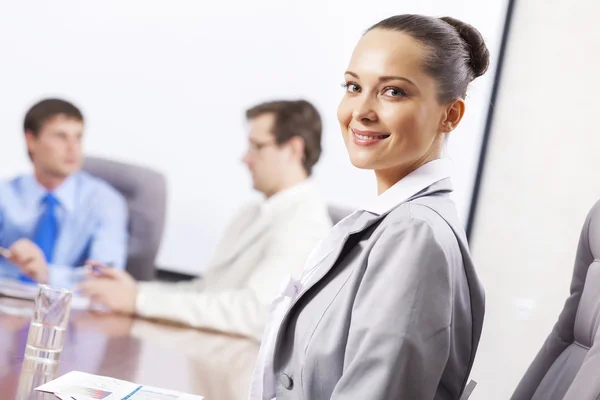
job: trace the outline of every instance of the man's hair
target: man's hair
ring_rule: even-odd
[[[304,143],[304,154],[302,162],[305,170],[310,177],[313,167],[319,159],[322,151],[321,145],[322,127],[322,123],[320,115],[318,111],[312,104],[305,100],[287,101],[280,100],[262,103],[251,108],[246,111],[246,118],[249,120],[264,114],[271,113],[275,116],[271,134],[272,133],[278,145],[284,144],[294,137],[299,137],[303,139]]]
[[[61,99],[44,99],[31,107],[25,115],[24,124],[24,132],[30,132],[35,136],[37,136],[45,123],[56,116],[60,115],[83,122],[84,120],[83,116],[80,110],[75,106],[73,104]]]

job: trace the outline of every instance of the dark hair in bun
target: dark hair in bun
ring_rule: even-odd
[[[441,102],[447,102],[457,98],[465,98],[468,86],[471,81],[485,73],[489,65],[489,52],[479,31],[472,26],[461,21],[450,17],[437,18],[420,15],[405,14],[390,17],[379,22],[371,27],[367,32],[376,29],[392,30],[406,33],[429,48],[429,53],[423,61],[424,70],[437,81],[439,90],[438,97]]]
[[[469,51],[469,63],[473,71],[474,78],[481,76],[487,71],[489,64],[489,53],[484,40],[479,31],[470,25],[454,18],[450,17],[444,17],[440,19],[454,27],[466,45]]]

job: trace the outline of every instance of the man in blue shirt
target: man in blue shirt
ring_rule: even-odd
[[[82,144],[84,119],[80,110],[71,103],[58,99],[46,99],[34,105],[25,115],[24,130],[28,153],[33,165],[33,174],[23,175],[6,182],[0,182],[0,247],[5,249],[0,256],[0,277],[19,279],[25,282],[49,283],[66,287],[73,279],[65,277],[65,270],[70,275],[74,267],[82,266],[88,259],[97,260],[123,270],[126,258],[128,213],[125,200],[117,191],[103,181],[80,170],[83,162]]]

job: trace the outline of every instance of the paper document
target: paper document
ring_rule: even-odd
[[[12,279],[0,278],[0,297],[6,297],[34,301],[38,291],[38,286],[17,281]],[[92,309],[90,299],[75,293],[72,299],[71,305],[71,309],[82,310]]]
[[[62,376],[35,389],[37,391],[52,393],[61,399],[78,400],[203,400],[203,397],[162,389],[137,384],[108,377],[94,375],[81,372],[73,371]]]
[[[37,293],[38,289],[37,285],[29,285],[12,279],[0,278],[0,295],[2,296],[20,299],[30,300],[34,299]]]

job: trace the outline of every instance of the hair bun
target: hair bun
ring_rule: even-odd
[[[467,45],[470,53],[470,65],[474,75],[474,79],[482,75],[487,71],[489,64],[489,52],[481,34],[477,29],[470,25],[452,17],[443,17],[439,18],[454,27],[460,36]]]

